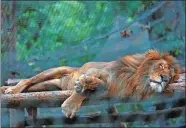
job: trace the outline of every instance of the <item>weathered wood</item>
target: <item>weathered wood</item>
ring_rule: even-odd
[[[41,92],[24,93],[16,94],[5,94],[1,95],[1,100],[2,106],[0,107],[7,108],[18,108],[23,107],[27,108],[32,107],[41,107],[45,105],[45,108],[47,103],[48,105],[46,106],[60,106],[62,102],[68,98],[72,93],[72,91],[66,90],[68,91],[63,91]]]
[[[51,107],[59,107],[72,93],[72,91],[68,91],[70,90],[66,91],[57,91],[39,92],[26,93],[14,94],[5,94],[1,95],[1,107],[4,108],[23,108],[38,107],[42,108]],[[91,99],[87,98],[83,103],[83,105],[88,104],[86,103],[93,105],[100,104],[101,101],[104,104],[111,104],[124,102],[127,103],[129,99],[125,99],[121,100],[117,98],[106,98],[104,97],[100,99]],[[157,100],[152,104],[160,104],[163,102],[172,102],[172,103],[180,99],[181,98],[183,98],[184,92],[180,92],[176,93],[176,92],[170,97],[162,96],[159,94],[157,95],[157,99],[161,99],[162,100]],[[140,102],[141,103],[143,104],[143,102],[152,102],[151,98]],[[136,103],[136,101],[131,99],[130,103]]]
[[[68,90],[64,91],[55,91],[37,92],[32,92],[16,94],[3,94],[1,95],[2,107],[14,108],[19,107],[27,107],[25,108],[32,107],[40,107],[44,106],[44,107],[48,106],[49,107],[54,106],[52,107],[59,106],[64,102],[62,101],[66,100],[72,93],[72,91]],[[178,91],[185,92],[186,88],[185,81],[185,73],[183,73],[178,81],[175,82],[177,83],[172,83],[168,89],[168,91]]]
[[[180,91],[185,91],[186,90],[185,81],[184,82],[174,83],[169,85],[169,90]]]

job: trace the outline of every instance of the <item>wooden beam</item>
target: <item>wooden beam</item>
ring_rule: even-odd
[[[72,93],[72,91],[49,91],[47,92],[37,92],[29,93],[11,94],[5,94],[1,95],[1,107],[4,108],[30,108],[35,107],[39,108],[54,107],[59,107]],[[153,100],[150,98],[146,100],[141,101],[140,104],[143,104],[147,102],[153,102],[151,103],[155,106],[158,106],[165,103],[177,104],[178,101],[182,102],[182,104],[186,103],[184,101],[185,96],[183,98],[184,92],[176,92],[170,97],[158,95],[157,94],[157,98],[154,99],[162,99],[160,100]],[[134,100],[123,99],[121,100],[117,98],[104,98],[106,97],[99,99],[94,99],[88,98],[84,101],[82,105],[97,105],[101,103],[111,105],[109,104],[120,103],[130,103],[134,104],[137,102]]]
[[[35,107],[40,107],[45,106],[46,108],[46,103],[48,107],[53,106],[60,106],[63,101],[67,99],[72,93],[73,92],[68,90],[66,91],[60,91],[36,92],[28,93],[10,94],[5,94],[1,95],[1,107],[4,108],[18,108],[22,107],[26,108]]]
[[[22,107],[26,108],[33,107],[60,107],[64,100],[66,100],[72,93],[72,91],[68,90],[64,91],[53,91],[37,92],[33,92],[14,94],[2,94],[1,97],[1,107],[6,108],[18,108]],[[175,82],[177,83],[172,83],[168,89],[168,91],[177,91],[182,92],[184,93],[186,89],[185,80],[185,74],[183,73],[178,81]],[[92,97],[95,97],[96,96],[93,94],[91,94],[95,96]]]

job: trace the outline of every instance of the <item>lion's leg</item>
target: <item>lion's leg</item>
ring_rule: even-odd
[[[57,67],[59,68],[54,68],[46,70],[47,71],[42,72],[39,74],[35,76],[25,80],[19,82],[17,85],[7,89],[6,91],[5,89],[5,93],[19,93],[23,91],[24,89],[29,87],[30,85],[39,83],[44,81],[47,80],[59,78],[66,74],[69,74],[77,70],[77,68],[65,67]]]
[[[51,79],[53,80],[48,80],[43,82],[37,83],[39,84],[34,84],[22,91],[25,92],[33,92],[46,91],[57,90],[61,90],[61,79]],[[11,86],[2,86],[0,89],[0,90],[2,94],[6,92],[4,91],[7,90],[7,89],[13,87]]]
[[[109,74],[106,72],[101,70],[95,69],[91,69],[89,70],[84,74],[79,77],[75,82],[75,91],[78,93],[83,93],[85,90],[90,89],[94,89],[98,86],[101,85],[105,85],[107,82]]]
[[[50,80],[46,80],[48,81],[41,82],[37,84],[35,84],[25,89],[23,92],[33,92],[48,91],[57,90],[61,90],[61,86],[60,88],[61,83],[61,79],[54,79]]]
[[[64,113],[67,118],[73,118],[80,107],[83,101],[86,97],[86,95],[81,95],[77,93],[74,91],[72,95],[64,101],[65,102],[61,105],[63,113]]]
[[[1,94],[4,94],[5,93],[5,89],[6,90],[12,86],[2,86],[1,88],[0,86],[0,90]]]
[[[75,81],[75,90],[71,96],[67,99],[65,101],[62,105],[62,110],[66,117],[68,118],[72,118],[76,115],[75,114],[80,107],[83,101],[87,96],[88,95],[84,93],[85,90],[90,89],[94,89],[98,86],[100,85],[104,85],[107,82],[109,74],[107,72],[99,70],[100,69],[90,69],[84,74],[80,76],[81,77],[76,80],[78,81]]]

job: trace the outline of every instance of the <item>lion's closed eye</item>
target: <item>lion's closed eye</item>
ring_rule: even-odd
[[[160,69],[164,69],[164,67],[162,63],[160,63],[159,66]]]
[[[168,64],[168,69],[171,70],[172,69],[172,65]]]

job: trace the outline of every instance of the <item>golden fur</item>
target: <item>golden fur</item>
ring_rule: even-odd
[[[150,96],[155,92],[150,87],[146,86],[144,86],[149,84],[149,82],[146,77],[153,75],[155,80],[157,76],[158,76],[162,74],[167,75],[169,75],[171,79],[167,82],[167,86],[170,82],[171,83],[179,78],[180,69],[178,64],[176,64],[176,59],[172,56],[166,53],[162,54],[154,50],[150,50],[145,54],[139,54],[128,56],[121,58],[119,67],[117,73],[117,81],[121,81],[120,85],[119,83],[120,89],[120,97],[131,96],[134,94],[138,97],[136,98],[142,99]],[[165,61],[167,66],[171,66],[163,70],[155,68],[156,64],[161,63],[161,61]],[[151,70],[155,70],[152,73]]]
[[[71,96],[62,104],[62,110],[66,116],[72,118],[81,105],[81,104],[86,97],[86,95],[82,95],[85,90],[90,89],[94,89],[98,86],[102,85],[106,85],[108,97],[114,97],[114,96],[122,98],[130,96],[135,96],[139,99],[143,99],[148,97],[154,94],[154,92],[161,92],[167,88],[169,83],[171,83],[179,78],[180,69],[174,57],[166,53],[161,53],[155,50],[150,50],[144,54],[140,54],[128,55],[123,57],[116,61],[108,62],[90,62],[86,64],[79,68],[65,67],[61,67],[50,69],[39,74],[33,77],[26,80],[20,82],[14,87],[2,87],[1,90],[2,92],[3,88],[5,93],[19,93],[25,91],[38,91],[47,90],[48,86],[56,86],[62,90],[70,89],[75,90]]]

